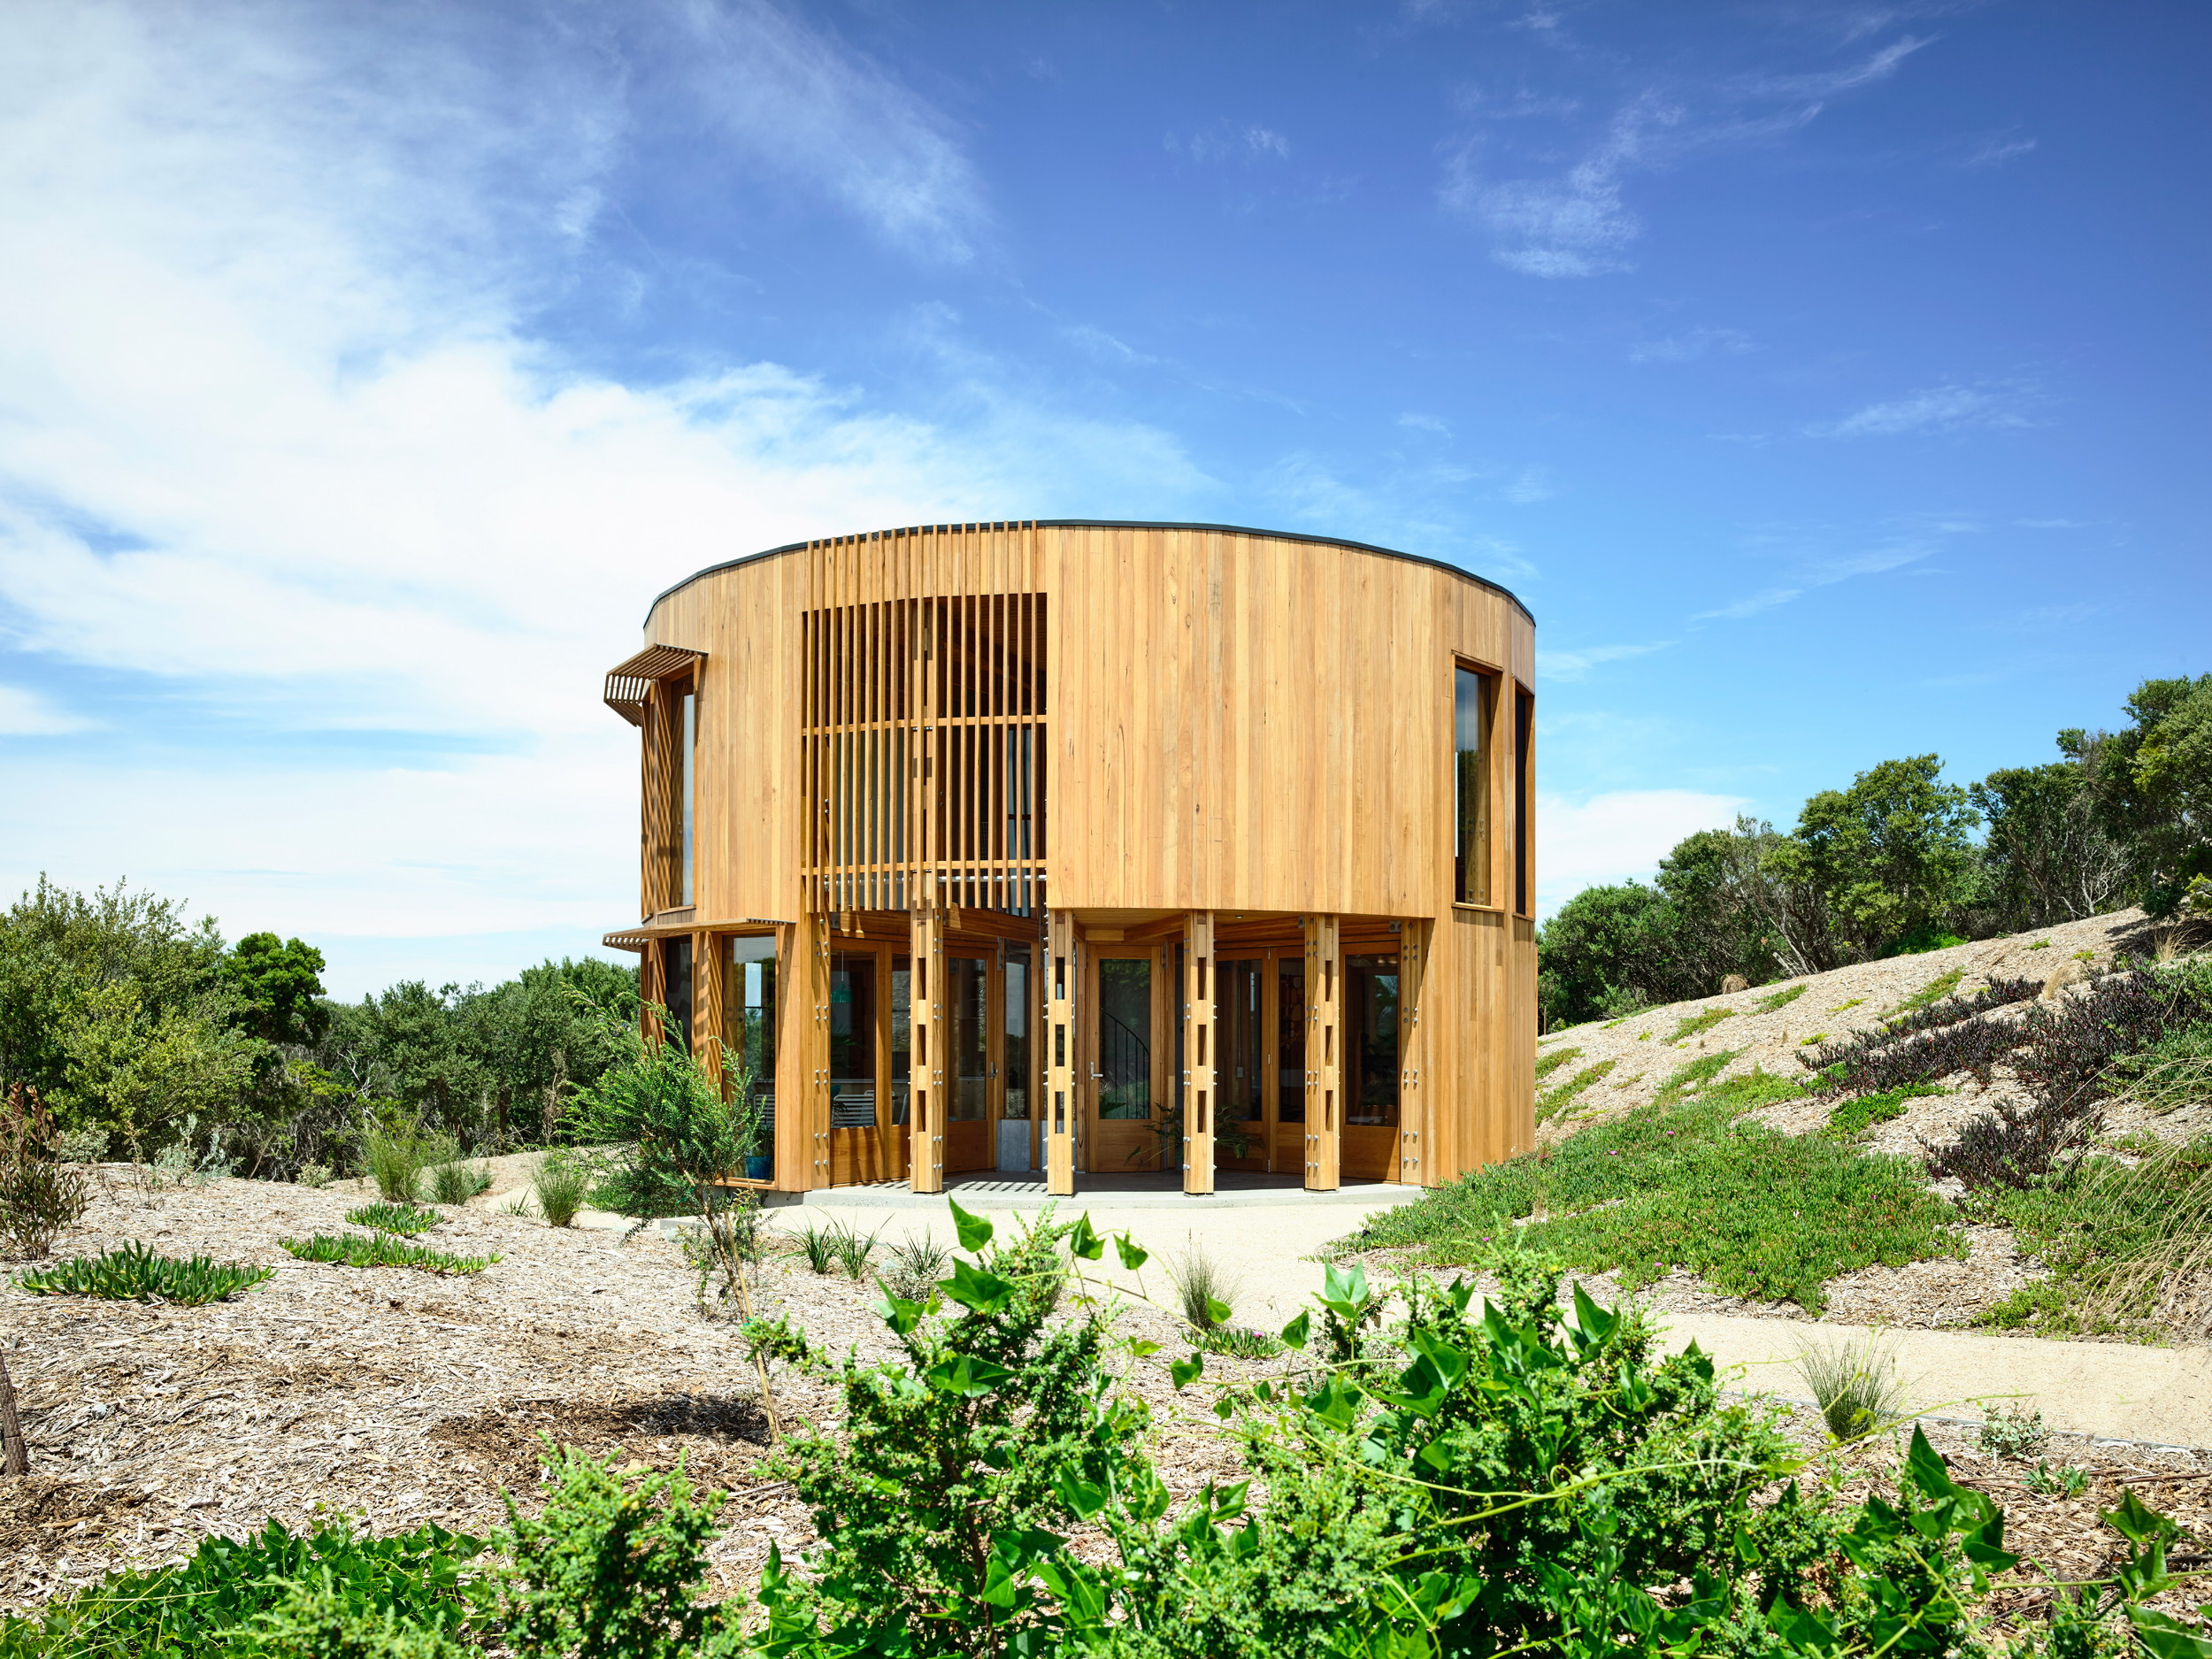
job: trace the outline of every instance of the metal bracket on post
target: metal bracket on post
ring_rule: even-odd
[[[1076,1082],[1079,1046],[1075,1014],[1080,965],[1072,917],[1064,910],[1048,910],[1044,971],[1046,978],[1046,1097],[1042,1104],[1048,1192],[1055,1197],[1074,1196],[1074,1147],[1080,1105]]]
[[[1192,911],[1186,918],[1184,963],[1184,1055],[1186,1062],[1184,1102],[1184,1193],[1194,1195],[1210,1195],[1215,1190],[1214,1150],[1214,1119],[1217,1108],[1213,1021],[1213,912]]]
[[[1308,1016],[1305,1187],[1309,1190],[1334,1191],[1340,1185],[1342,1092],[1341,1010],[1343,970],[1339,918],[1330,915],[1304,918],[1305,967]]]

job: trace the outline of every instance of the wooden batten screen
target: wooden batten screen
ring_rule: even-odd
[[[1046,596],[1038,592],[880,600],[810,610],[803,618],[803,759],[810,814],[805,863],[810,906],[816,913],[963,907],[1033,915],[1041,902],[1046,830]]]

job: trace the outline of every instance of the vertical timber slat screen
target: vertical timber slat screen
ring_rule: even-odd
[[[956,906],[1032,915],[1041,907],[1045,849],[1045,595],[1027,592],[842,603],[842,594],[803,618],[803,768],[811,810],[803,864],[810,909],[818,914]]]

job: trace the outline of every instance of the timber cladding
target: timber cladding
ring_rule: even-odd
[[[1193,985],[1198,953],[1267,965],[1237,976],[1275,1015],[1231,1025],[1267,1072],[1267,1148],[1205,1123],[1200,1156],[1271,1163],[1322,1132],[1283,1105],[1297,1081],[1291,998],[1363,963],[1390,962],[1399,1079],[1388,1115],[1362,1100],[1340,1054],[1326,1155],[1346,1175],[1435,1183],[1532,1144],[1536,966],[1532,918],[1533,619],[1506,591],[1454,568],[1354,543],[1218,526],[1007,522],[911,528],[808,542],[700,572],[653,604],[643,643],[680,653],[695,690],[690,917],[784,929],[793,959],[874,936],[884,964],[911,958],[896,911],[944,918],[934,949],[991,950],[991,995],[1005,989],[1008,941],[1031,941],[1035,1025],[1023,1097],[1033,1123],[1051,1116],[1050,1079],[1076,1092],[1095,1085],[1097,1033],[1079,1031],[1056,1072],[1050,1048],[1048,920],[1063,918],[1078,949],[1157,952],[1160,972]],[[1483,675],[1486,795],[1479,849],[1495,905],[1455,904],[1455,674]],[[784,971],[778,1098],[816,1089],[820,970]],[[667,872],[679,782],[649,752],[673,710],[657,696],[644,706],[647,855]],[[831,1158],[802,1113],[779,1110],[776,1185],[819,1185]],[[958,1032],[932,1015],[934,1135],[959,1094],[940,1073]],[[1141,1167],[1148,1146],[1094,1105],[1092,1143]],[[1157,1064],[1148,1088],[1162,1108],[1194,1068],[1189,1055]],[[1164,1051],[1187,994],[1157,989],[1153,1042]],[[1233,1094],[1241,1087],[1225,1055],[1208,1078]],[[1317,956],[1317,931],[1342,942]],[[674,883],[647,872],[648,895]]]

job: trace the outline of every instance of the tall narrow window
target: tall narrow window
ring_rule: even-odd
[[[1455,897],[1458,902],[1486,905],[1492,902],[1490,740],[1495,677],[1462,666],[1455,671]]]
[[[725,936],[719,941],[723,953],[725,1087],[730,1088],[739,1070],[750,1078],[752,1096],[759,1106],[761,1139],[747,1165],[748,1177],[764,1179],[773,1176],[776,1048],[776,941],[764,937],[736,938]]]
[[[1023,1119],[1028,1117],[1031,1055],[1029,1039],[1033,990],[1030,977],[1031,949],[1027,945],[1009,945],[1002,971],[1004,1008],[1003,1060],[1005,1079],[1002,1116],[1008,1119]]]
[[[1533,695],[1517,687],[1515,699],[1514,771],[1514,912],[1525,916],[1532,914],[1533,848],[1532,836]]]
[[[695,904],[695,833],[696,780],[695,748],[697,734],[697,694],[695,687],[682,695],[679,765],[679,782],[681,819],[681,906]]]
[[[674,1034],[685,1050],[691,1048],[693,1024],[692,990],[693,978],[692,939],[687,935],[664,939],[658,942],[663,954],[664,1004],[674,1025]]]

